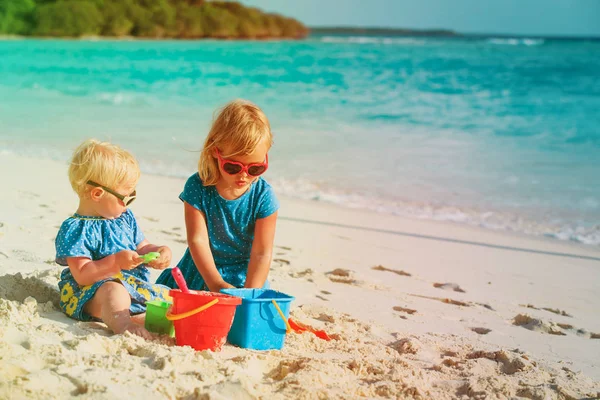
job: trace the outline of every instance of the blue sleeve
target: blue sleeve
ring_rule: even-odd
[[[199,210],[204,212],[202,204],[205,189],[197,173],[195,173],[188,179],[184,187],[184,191],[180,194],[179,198],[183,201],[189,204],[195,208]]]
[[[135,246],[138,246],[145,238],[145,237],[142,231],[139,227],[136,219],[133,213],[130,209],[126,210],[127,221],[129,228],[134,239]]]
[[[265,218],[271,215],[279,209],[280,205],[278,200],[271,186],[265,182],[265,187],[262,192],[260,196],[258,206],[257,219]]]
[[[67,266],[66,257],[84,257],[92,259],[92,253],[90,249],[90,244],[86,232],[86,225],[81,223],[78,220],[68,219],[61,225],[55,241],[56,255],[56,263],[60,265]]]

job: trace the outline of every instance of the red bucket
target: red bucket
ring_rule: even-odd
[[[172,289],[169,293],[173,300],[173,304],[166,317],[174,322],[176,344],[180,346],[190,346],[196,350],[207,350],[218,351],[225,342],[233,321],[237,306],[243,302],[241,298],[219,293],[191,290],[187,294],[178,289]]]

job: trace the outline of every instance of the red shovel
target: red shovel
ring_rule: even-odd
[[[310,326],[299,323],[294,321],[290,318],[286,318],[284,314],[275,300],[271,300],[276,309],[286,325],[287,330],[288,334],[292,330],[297,333],[302,333],[308,331],[314,334],[318,337],[324,340],[329,341],[332,339],[325,331],[321,330],[317,330]]]
[[[324,330],[317,330],[312,327],[308,325],[305,325],[295,321],[290,318],[288,318],[288,322],[291,328],[297,333],[301,333],[305,331],[307,331],[311,332],[317,336],[318,337],[324,340],[329,341],[332,339]]]

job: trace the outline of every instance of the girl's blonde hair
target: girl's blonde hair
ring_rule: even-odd
[[[136,182],[139,180],[140,174],[139,164],[132,154],[118,146],[107,142],[103,142],[93,139],[89,139],[80,144],[75,151],[72,158],[68,172],[71,185],[74,191],[81,197],[85,197],[93,187],[86,184],[90,180],[112,189],[123,183]]]
[[[221,155],[225,158],[237,155],[246,155],[252,153],[260,143],[266,142],[268,150],[272,146],[273,140],[270,125],[266,116],[258,106],[246,100],[238,99],[229,103],[222,108],[214,121],[204,144],[198,165],[199,174],[204,186],[216,185],[220,176],[218,162],[214,157],[214,149],[217,148],[221,151]],[[230,152],[226,154],[222,153],[224,146]]]

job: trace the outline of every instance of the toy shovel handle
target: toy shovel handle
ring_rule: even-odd
[[[275,300],[271,300],[281,318],[282,318],[286,326],[286,333],[292,332],[291,331],[292,329],[287,319],[277,303],[276,302]]]
[[[171,271],[173,277],[178,286],[184,294],[185,293],[189,293],[189,290],[186,283],[185,279],[182,274],[180,269],[178,267],[174,267]]]

